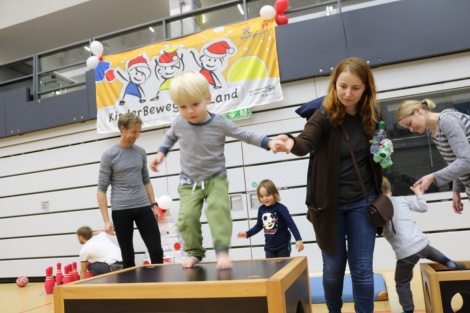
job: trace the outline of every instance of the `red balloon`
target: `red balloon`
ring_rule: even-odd
[[[281,25],[288,24],[288,16],[282,13],[281,14],[277,14],[275,18],[275,20],[277,24],[277,25]]]
[[[287,9],[289,4],[288,1],[289,0],[276,0],[274,6],[275,9],[278,14],[282,14]]]

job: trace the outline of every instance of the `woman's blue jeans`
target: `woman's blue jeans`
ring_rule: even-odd
[[[323,286],[327,306],[330,313],[340,313],[343,304],[342,299],[343,284],[346,266],[346,262],[349,262],[353,291],[353,296],[355,304],[355,311],[358,313],[373,313],[374,303],[373,257],[375,243],[376,227],[370,222],[367,212],[367,204],[365,200],[346,205],[340,205],[338,209],[338,230],[336,254],[332,255],[322,251],[323,263]],[[370,202],[376,197],[372,196]]]

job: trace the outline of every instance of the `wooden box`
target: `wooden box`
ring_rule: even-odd
[[[452,313],[456,312],[463,313],[470,312],[470,270],[450,270],[446,267],[437,263],[420,263],[425,305],[427,313]],[[466,264],[470,268],[470,261],[459,261]],[[453,302],[453,299],[456,294],[460,294],[461,297],[456,297]]]
[[[309,284],[309,276],[306,257],[267,259],[233,262],[233,268],[229,270],[217,270],[214,262],[202,262],[190,269],[183,269],[181,264],[149,265],[138,266],[56,287],[54,291],[54,313],[64,312],[68,313],[83,312],[117,313],[140,312],[181,313],[185,312],[206,313],[264,313],[311,313],[311,306]]]

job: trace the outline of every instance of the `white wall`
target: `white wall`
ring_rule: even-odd
[[[53,266],[58,262],[65,264],[78,260],[79,244],[74,233],[79,226],[88,225],[94,229],[102,229],[103,224],[96,200],[96,188],[100,156],[104,150],[116,143],[119,134],[97,135],[94,121],[0,139],[0,279],[21,276],[44,276],[46,266]],[[227,137],[226,154],[232,200],[234,205],[232,217],[234,222],[231,255],[233,259],[264,258],[263,237],[261,233],[250,239],[237,239],[236,232],[248,229],[255,221],[257,208],[251,208],[252,184],[266,178],[272,179],[281,190],[282,201],[290,210],[304,239],[306,249],[300,253],[294,251],[292,255],[308,255],[310,272],[320,272],[322,265],[321,256],[311,224],[305,218],[306,208],[304,204],[307,163],[307,157],[271,153]],[[435,90],[446,90],[470,85],[470,76],[462,68],[470,68],[470,52],[389,66],[374,69],[380,100]],[[242,126],[273,137],[281,133],[298,133],[306,122],[294,112],[298,106],[325,93],[329,77],[322,77],[283,84],[284,101],[254,108],[253,119],[236,122]],[[430,212],[415,216],[423,231],[432,232],[429,236],[433,245],[452,258],[459,260],[470,259],[470,251],[461,248],[470,238],[470,231],[452,231],[469,228],[468,212],[458,216],[451,211],[451,193],[427,194],[430,205]],[[171,214],[176,217],[179,206],[177,188],[179,167],[178,146],[161,166],[159,174],[150,173],[157,197],[168,193],[174,200]],[[377,238],[374,267],[378,269],[394,269],[395,258],[392,250],[383,238]],[[145,148],[151,158],[156,151],[167,128],[145,129],[137,143]],[[203,216],[204,243],[208,250],[207,261],[215,259],[208,227]],[[134,238],[137,253],[136,260],[139,264],[144,258],[145,246],[136,230]],[[43,213],[42,206],[45,201],[49,204],[49,210]]]

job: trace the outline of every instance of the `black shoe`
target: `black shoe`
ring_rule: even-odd
[[[453,262],[456,264],[456,270],[467,270],[469,269],[466,264],[457,262]]]

